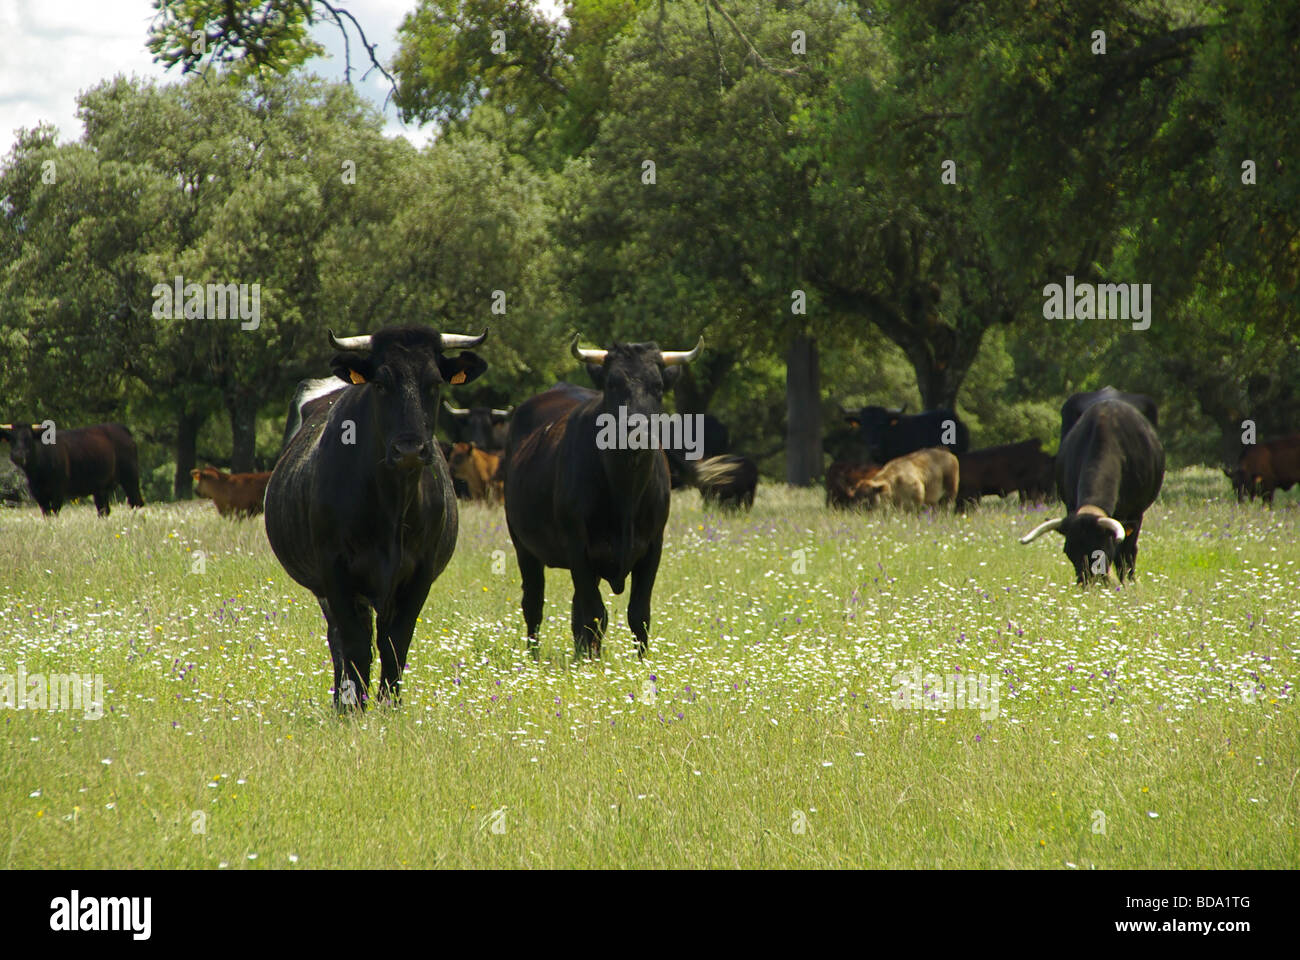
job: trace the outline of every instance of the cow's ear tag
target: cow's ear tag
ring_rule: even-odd
[[[451,377],[450,382],[453,385],[458,385],[464,383],[466,380],[466,374],[462,371],[458,371]]]
[[[365,377],[355,370],[350,370],[350,379],[353,384],[361,384],[366,382]]]
[[[850,426],[855,429],[859,427],[859,421],[855,420],[848,420]]]
[[[899,422],[898,418],[894,418],[890,420],[890,426],[897,426]]]
[[[1256,475],[1254,479],[1255,484],[1256,483],[1262,483],[1263,479],[1262,475]]]

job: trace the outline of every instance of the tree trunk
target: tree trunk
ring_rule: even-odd
[[[193,483],[191,472],[197,465],[196,445],[199,431],[205,419],[204,415],[195,412],[185,411],[178,416],[176,426],[174,497],[178,500],[191,499],[193,495]]]
[[[255,465],[256,415],[258,405],[255,398],[246,389],[236,388],[235,392],[227,397],[227,409],[229,414],[233,438],[231,460],[231,473],[253,472]]]
[[[979,351],[985,328],[975,330],[936,325],[932,335],[901,342],[892,337],[904,351],[913,365],[924,409],[928,410],[942,407],[955,410],[959,390]]]
[[[815,339],[801,331],[792,337],[787,352],[787,483],[797,486],[807,486],[823,473],[821,402],[819,376],[819,357]]]

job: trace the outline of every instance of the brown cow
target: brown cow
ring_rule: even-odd
[[[452,476],[461,478],[469,488],[469,499],[499,502],[503,499],[503,478],[500,473],[500,455],[487,452],[468,442],[453,443],[449,463]]]
[[[196,484],[196,492],[198,496],[212,499],[219,513],[223,516],[245,517],[262,513],[266,488],[272,472],[244,473],[229,474],[212,466],[192,470],[191,474]]]
[[[1224,472],[1232,482],[1241,503],[1248,494],[1252,501],[1257,495],[1271,507],[1275,488],[1288,490],[1300,480],[1300,434],[1293,434],[1285,437],[1246,446],[1241,453],[1235,473]]]
[[[828,507],[848,508],[862,505],[862,486],[879,472],[882,467],[874,464],[855,464],[843,461],[837,461],[828,468],[826,478],[826,503]]]
[[[1029,439],[1020,442],[981,449],[958,455],[960,471],[957,510],[963,512],[983,496],[994,495],[1004,497],[1014,491],[1018,492],[1022,502],[1045,499],[1054,487],[1054,458],[1041,451],[1039,440]]]
[[[916,451],[891,460],[873,477],[858,485],[863,502],[869,509],[884,503],[900,508],[914,508],[951,502],[956,498],[959,481],[959,462],[953,454],[943,448],[934,447]]]

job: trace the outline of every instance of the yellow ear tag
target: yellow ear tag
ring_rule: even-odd
[[[361,384],[366,382],[364,377],[361,374],[354,370],[350,370],[350,379],[353,384]]]
[[[899,421],[897,418],[894,418],[890,420],[890,426],[894,426],[898,425]]]
[[[852,429],[857,429],[859,426],[859,422],[856,420],[850,420],[849,423]]]
[[[458,385],[464,383],[466,380],[466,375],[463,371],[459,371],[451,377],[450,382],[453,385]]]

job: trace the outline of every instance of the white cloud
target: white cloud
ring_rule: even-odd
[[[169,73],[153,61],[145,45],[148,28],[156,13],[150,0],[0,0],[0,35],[4,42],[4,54],[0,62],[0,155],[9,153],[19,127],[33,128],[42,121],[56,125],[61,143],[78,139],[84,130],[75,115],[77,94],[121,73],[173,83],[180,75],[175,69]],[[370,42],[377,43],[380,62],[388,63],[397,51],[396,30],[405,16],[416,8],[417,0],[352,0],[344,4],[362,26]],[[307,68],[321,76],[342,81],[344,73],[343,42],[335,25],[319,24],[313,34],[332,56],[311,61]],[[387,83],[377,71],[361,83],[367,61],[354,34],[352,52],[354,84],[361,94],[381,106],[388,91]],[[399,123],[394,106],[385,109],[388,135],[403,135],[419,146],[428,141],[433,131]],[[558,0],[541,0],[540,5],[547,16],[556,17],[562,7]]]

